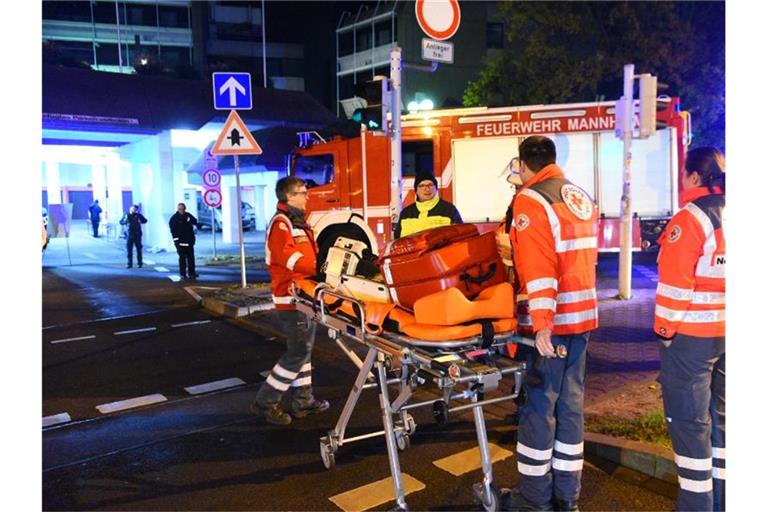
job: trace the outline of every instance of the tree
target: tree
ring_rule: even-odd
[[[463,100],[465,106],[487,105],[491,106],[592,101],[601,96],[607,99],[616,99],[622,95],[623,66],[628,63],[635,64],[636,73],[653,73],[666,87],[658,93],[681,97],[683,108],[692,113],[695,145],[711,145],[724,148],[725,110],[725,31],[723,2],[505,2],[498,8],[505,22],[507,41],[506,49],[489,60],[477,79],[468,85]]]

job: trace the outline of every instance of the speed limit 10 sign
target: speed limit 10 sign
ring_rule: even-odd
[[[215,189],[210,189],[205,191],[203,195],[203,199],[206,205],[210,207],[215,208],[221,205],[222,201],[222,196],[220,191]]]
[[[208,169],[204,171],[202,177],[202,181],[206,188],[213,189],[219,189],[221,185],[221,174],[218,170],[214,169]]]

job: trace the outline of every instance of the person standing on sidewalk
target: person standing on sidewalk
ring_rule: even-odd
[[[292,422],[292,417],[299,418],[329,409],[328,401],[318,400],[313,396],[311,354],[315,338],[316,324],[296,310],[291,292],[291,285],[294,280],[316,275],[316,263],[318,248],[312,231],[304,218],[308,195],[305,181],[300,178],[290,176],[279,179],[276,185],[277,211],[270,222],[266,235],[266,262],[270,274],[272,295],[275,307],[279,312],[283,330],[287,335],[287,350],[274,366],[266,381],[259,390],[250,408],[252,412],[272,424],[287,425]],[[290,387],[292,391],[290,415],[279,406],[283,395]]]
[[[195,232],[194,228],[197,224],[197,219],[192,215],[186,211],[186,205],[180,202],[177,206],[177,212],[169,219],[169,225],[173,239],[179,258],[179,274],[182,279],[186,280],[189,279],[194,280],[199,276],[196,272],[194,251],[195,237]]]
[[[127,263],[126,268],[132,268],[133,254],[133,247],[136,246],[137,262],[139,268],[143,267],[142,254],[142,231],[141,224],[146,224],[147,220],[138,210],[137,205],[132,205],[127,213],[120,222],[123,225],[127,225]]]
[[[711,147],[702,147],[688,151],[682,181],[685,206],[669,222],[661,239],[658,261],[659,278],[656,295],[654,330],[660,338],[661,371],[659,375],[668,430],[672,441],[680,488],[677,503],[678,510],[724,510],[725,498],[725,241],[723,229],[723,218],[725,206],[725,159],[720,151]]]
[[[93,237],[99,237],[98,232],[100,221],[100,216],[102,212],[102,209],[99,204],[99,200],[94,200],[92,204],[88,208],[89,215],[92,225]]]
[[[439,197],[438,181],[431,172],[426,170],[418,171],[414,179],[415,202],[403,209],[395,229],[394,237],[398,238],[436,227],[453,224],[463,224],[462,218],[456,207],[451,203]]]
[[[597,253],[597,211],[591,198],[580,188],[568,181],[556,163],[556,149],[553,140],[543,136],[532,136],[524,139],[519,148],[521,186],[515,195],[512,207],[514,228],[511,233],[513,249],[512,254],[522,293],[528,295],[528,307],[537,349],[528,355],[527,365],[529,369],[524,386],[528,398],[521,407],[517,441],[517,468],[521,475],[519,489],[503,489],[501,503],[503,510],[577,510],[583,464],[583,405],[586,352],[589,333],[597,327],[596,265]]]

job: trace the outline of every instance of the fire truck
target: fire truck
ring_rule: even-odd
[[[418,170],[431,170],[438,180],[440,197],[455,204],[465,222],[477,223],[481,231],[492,229],[502,220],[514,194],[514,187],[507,182],[507,166],[512,158],[518,156],[518,145],[529,135],[538,134],[552,137],[557,147],[557,163],[565,172],[567,178],[587,191],[594,200],[600,214],[599,250],[618,251],[623,168],[623,143],[615,134],[615,102],[488,108],[461,108],[410,114],[402,117],[402,178],[400,184],[403,207],[415,201],[413,177]],[[310,224],[314,229],[322,254],[341,235],[366,242],[375,255],[392,237],[391,205],[399,203],[392,193],[390,138],[375,132],[362,132],[360,136],[352,138],[334,137],[327,141],[318,136],[299,138],[304,142],[291,154],[289,174],[305,179],[310,190],[308,206]],[[633,140],[631,170],[634,250],[653,250],[665,224],[680,207],[678,193],[686,148],[690,141],[690,116],[681,110],[679,98],[660,98],[657,104],[657,131],[649,139]]]

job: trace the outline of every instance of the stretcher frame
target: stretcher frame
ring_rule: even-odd
[[[526,364],[507,357],[506,344],[513,343],[533,346],[533,341],[510,333],[496,334],[490,343],[481,336],[464,339],[439,342],[416,339],[396,333],[371,334],[365,330],[365,310],[362,302],[323,287],[318,289],[313,300],[306,299],[294,285],[293,290],[297,310],[306,315],[308,319],[328,328],[329,335],[359,369],[357,376],[336,424],[320,441],[320,454],[325,467],[330,470],[335,464],[335,455],[343,445],[383,435],[385,439],[397,510],[407,510],[398,453],[410,447],[410,436],[416,431],[416,424],[408,410],[432,405],[433,415],[438,422],[447,422],[450,414],[472,409],[480,454],[483,477],[482,484],[474,486],[475,498],[486,511],[499,510],[500,496],[498,487],[493,484],[492,464],[483,410],[484,406],[517,398],[522,388]],[[347,438],[346,428],[363,390],[377,388],[382,416],[383,430]],[[358,307],[359,318],[355,319],[329,311],[326,296],[348,301]],[[419,386],[437,386],[443,397],[409,403]],[[506,377],[514,378],[513,392],[499,397],[485,398],[485,393],[497,389],[500,381]],[[363,361],[344,341],[353,341],[366,347],[367,352]],[[466,404],[449,407],[450,401],[469,400]],[[390,399],[389,386],[396,387],[395,400]],[[393,377],[386,377],[389,370]]]

